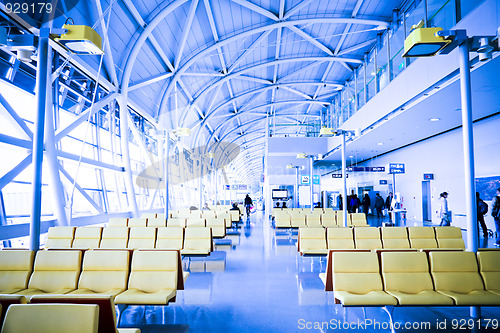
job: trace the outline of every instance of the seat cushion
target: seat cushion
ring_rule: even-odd
[[[143,304],[162,305],[166,305],[172,298],[176,296],[176,291],[168,289],[150,293],[146,292],[136,289],[130,289],[115,297],[115,304]]]
[[[475,290],[468,293],[459,293],[450,291],[442,290],[437,291],[451,298],[455,301],[456,305],[462,306],[485,305],[489,305],[500,306],[500,295],[483,290]]]
[[[335,291],[334,294],[335,298],[339,299],[344,306],[362,306],[369,305],[374,306],[397,305],[398,303],[396,298],[390,295],[383,291],[372,291],[366,294],[356,294],[346,291]]]
[[[410,294],[398,291],[386,290],[387,293],[397,298],[399,304],[402,305],[453,305],[454,303],[453,299],[449,297],[434,291],[429,290],[425,290],[415,294]]]

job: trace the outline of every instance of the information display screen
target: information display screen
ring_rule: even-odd
[[[272,192],[272,199],[287,199],[288,197],[288,190],[283,190],[273,189]]]

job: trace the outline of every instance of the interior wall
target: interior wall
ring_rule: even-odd
[[[465,188],[462,131],[460,128],[384,155],[372,160],[358,164],[362,166],[386,166],[390,163],[405,163],[405,174],[396,174],[396,191],[401,193],[403,200],[403,207],[407,209],[407,218],[422,221],[422,184],[424,173],[434,173],[434,180],[431,180],[432,212],[432,219],[434,224],[439,223],[439,219],[437,214],[439,194],[444,191],[449,193],[448,201],[449,207],[453,214],[453,225],[465,228]],[[500,114],[490,118],[474,123],[475,171],[476,178],[500,176],[500,138],[498,130],[500,126]],[[347,180],[348,192],[352,189],[372,183],[375,191],[380,191],[384,198],[392,187],[392,175],[385,173],[350,173]],[[322,190],[341,190],[341,179],[335,179],[329,174],[322,177]],[[489,228],[494,230],[494,221],[488,214],[486,221]],[[378,179],[388,179],[388,185],[378,185]]]

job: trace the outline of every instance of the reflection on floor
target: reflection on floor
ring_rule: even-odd
[[[301,257],[296,251],[297,230],[274,230],[270,222],[257,213],[238,230],[239,234],[229,236],[230,242],[223,242],[215,247],[215,251],[207,258],[183,258],[184,269],[192,272],[186,282],[184,291],[179,291],[176,302],[164,307],[154,306],[130,306],[121,315],[119,327],[139,327],[144,332],[295,332],[301,331],[322,332],[346,331],[391,332],[387,313],[381,308],[347,308],[334,304],[332,292],[326,292],[318,274],[326,270],[326,257]],[[409,307],[394,309],[394,323],[400,327],[396,332],[469,332],[469,308],[433,307]],[[500,307],[484,307],[481,312],[484,319],[500,320]],[[368,221],[371,226],[379,226],[383,222],[375,219]],[[483,328],[479,332],[495,332],[490,321],[488,330]],[[490,238],[488,243],[480,245],[491,246],[494,241]],[[418,222],[408,222],[408,225],[418,225]],[[462,331],[457,325],[464,324]],[[482,321],[483,327],[488,321]],[[405,323],[410,329],[405,330]]]

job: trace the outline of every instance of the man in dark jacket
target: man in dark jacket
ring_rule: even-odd
[[[385,204],[383,199],[380,195],[379,193],[376,193],[375,203],[375,207],[377,214],[377,218],[381,218],[383,216],[382,211],[383,208]]]
[[[500,188],[498,188],[496,194],[497,194],[494,200],[493,208],[492,211],[492,215],[494,219],[495,223],[496,231],[496,236],[497,234],[495,245],[496,247],[500,247]]]
[[[480,198],[479,192],[476,192],[477,215],[477,219],[479,224],[481,227],[483,234],[483,238],[488,238],[488,234],[487,229],[485,222],[484,217],[487,212],[488,208],[487,204]]]
[[[392,208],[392,204],[393,194],[394,193],[390,192],[385,201],[385,207],[388,211],[389,217],[392,221],[392,212],[391,214]]]
[[[253,203],[251,198],[250,198],[249,194],[247,194],[244,200],[244,204],[246,208],[246,213],[248,218],[250,214],[250,210]]]

